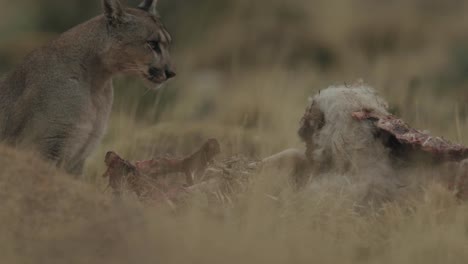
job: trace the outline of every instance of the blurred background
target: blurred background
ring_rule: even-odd
[[[468,143],[468,104],[468,2],[461,0],[225,0],[201,0],[195,1],[159,0],[159,12],[174,40],[172,53],[177,69],[178,77],[157,94],[147,91],[139,79],[132,77],[119,77],[116,81],[116,98],[109,132],[102,145],[88,165],[88,173],[91,179],[103,171],[102,160],[105,151],[112,149],[130,158],[144,158],[162,153],[185,154],[209,137],[217,137],[222,142],[224,156],[240,153],[254,157],[262,157],[287,147],[302,146],[296,136],[298,123],[307,104],[307,97],[330,85],[350,84],[360,79],[377,89],[389,102],[393,111],[414,126],[459,142]],[[101,13],[100,0],[28,0],[2,1],[0,6],[0,72],[6,72],[20,62],[27,53],[75,25]],[[136,6],[139,1],[125,1],[128,6]]]

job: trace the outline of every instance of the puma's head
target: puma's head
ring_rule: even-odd
[[[116,71],[137,74],[144,78],[151,88],[156,88],[167,80],[176,75],[172,65],[169,53],[169,49],[171,42],[171,36],[165,28],[160,19],[156,11],[157,0],[145,0],[136,8],[123,8],[119,0],[103,0],[104,13],[107,25],[107,32],[108,36],[111,40],[109,50],[110,50],[108,58]]]

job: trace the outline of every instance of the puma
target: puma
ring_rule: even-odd
[[[83,23],[62,34],[55,40],[28,55],[22,63],[0,80],[0,141],[13,146],[35,150],[43,157],[74,175],[80,175],[86,159],[97,145],[105,132],[112,106],[113,98],[112,77],[120,73],[134,74],[142,77],[151,88],[158,89],[160,85],[175,75],[168,50],[171,43],[171,37],[165,28],[156,12],[157,0],[145,0],[136,8],[124,8],[118,0],[102,0],[104,14]]]

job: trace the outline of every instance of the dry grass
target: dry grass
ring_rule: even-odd
[[[108,134],[87,165],[85,183],[75,181],[26,154],[0,148],[0,197],[3,203],[0,213],[0,263],[412,263],[468,263],[468,207],[453,200],[452,194],[437,184],[427,183],[422,193],[364,214],[356,214],[352,198],[340,187],[326,186],[315,192],[295,192],[283,172],[258,173],[245,191],[224,201],[213,201],[202,195],[196,196],[181,210],[174,212],[165,206],[142,206],[131,196],[115,202],[105,191],[106,181],[100,177],[104,170],[105,151],[113,150],[131,159],[140,159],[167,152],[180,154],[189,152],[205,139],[215,137],[221,142],[224,157],[240,153],[253,158],[266,156],[288,147],[302,147],[296,133],[309,96],[331,84],[341,84],[363,78],[388,100],[393,110],[414,126],[430,130],[434,133],[467,144],[468,112],[466,103],[468,78],[463,78],[464,57],[456,52],[466,41],[468,26],[466,22],[467,4],[462,1],[413,0],[407,1],[327,0],[261,1],[241,0],[229,3],[230,9],[205,30],[195,16],[172,22],[175,33],[178,78],[156,97],[134,83],[134,79],[117,81],[117,98]],[[177,43],[193,24],[199,34],[190,44]]]
[[[3,201],[0,247],[3,263],[130,263],[135,262],[152,263],[156,262],[173,263],[289,263],[463,263],[467,260],[466,245],[467,205],[456,204],[453,195],[438,185],[428,185],[422,197],[415,197],[399,204],[389,204],[382,209],[369,211],[365,214],[357,214],[353,209],[353,200],[337,186],[325,187],[318,191],[295,193],[281,174],[258,174],[250,184],[248,190],[229,202],[209,201],[204,195],[194,196],[185,207],[176,212],[163,205],[140,205],[129,195],[116,202],[99,190],[84,184],[75,182],[24,153],[19,153],[6,149],[1,149],[2,161],[0,193]]]

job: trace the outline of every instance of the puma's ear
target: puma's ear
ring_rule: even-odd
[[[137,7],[154,15],[158,15],[157,14],[156,8],[158,0],[143,0],[141,4]]]
[[[121,4],[119,0],[104,0],[102,1],[103,5],[104,13],[109,22],[113,24],[122,22],[124,17],[124,11]]]

